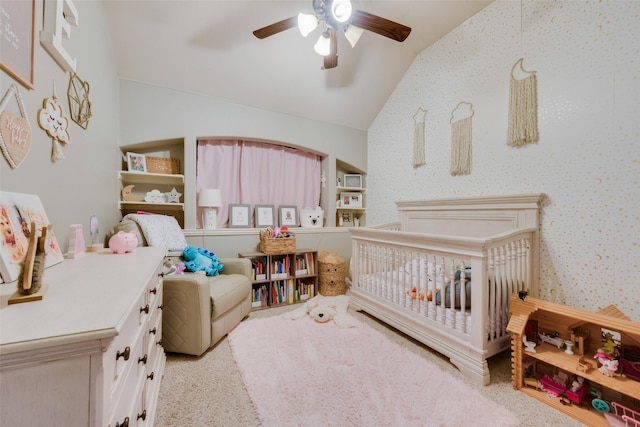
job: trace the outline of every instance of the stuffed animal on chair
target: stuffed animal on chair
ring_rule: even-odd
[[[305,304],[294,310],[281,315],[287,319],[296,320],[308,315],[317,322],[324,323],[333,320],[337,326],[344,328],[349,328],[357,325],[356,321],[352,316],[347,313],[349,300],[349,296],[344,295],[332,296],[324,296],[320,294],[308,300]]]
[[[204,271],[207,276],[217,276],[223,269],[224,265],[220,263],[219,258],[214,253],[202,248],[196,248],[192,246],[186,246],[183,251],[183,255],[185,271],[194,272]]]

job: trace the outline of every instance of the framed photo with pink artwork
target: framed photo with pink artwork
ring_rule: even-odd
[[[48,218],[39,196],[21,193],[0,192],[0,273],[5,282],[10,282],[18,279],[23,261],[27,252],[29,238],[31,231],[30,223],[35,222],[38,229],[49,224]],[[45,268],[63,261],[63,255],[54,233],[52,233],[45,261]]]

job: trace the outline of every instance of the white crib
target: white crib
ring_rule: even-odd
[[[446,356],[465,374],[486,385],[491,382],[486,359],[510,347],[510,336],[505,330],[508,320],[510,294],[526,291],[530,296],[537,296],[539,275],[538,242],[539,213],[543,194],[518,195],[430,200],[410,202],[397,202],[401,222],[377,227],[350,228],[352,243],[350,303],[354,308],[367,312]]]

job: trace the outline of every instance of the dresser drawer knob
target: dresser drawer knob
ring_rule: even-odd
[[[126,417],[123,422],[122,424],[118,423],[116,423],[116,427],[128,427],[129,425],[129,417]]]
[[[140,308],[140,313],[144,312],[146,314],[150,313],[149,312],[149,306],[148,304],[144,307]]]
[[[142,410],[144,411],[142,413],[137,415],[137,419],[139,420],[142,419],[144,421],[146,418],[146,410]]]
[[[148,376],[147,374],[147,379],[152,380],[154,379],[154,372],[151,372]]]
[[[158,308],[159,310],[163,310],[163,305],[159,305]]]
[[[149,334],[151,334],[155,335],[157,333],[157,329],[155,326],[153,329],[149,330]]]
[[[143,362],[141,363],[146,364],[147,362],[147,354],[144,355],[144,356],[138,359],[138,363],[139,363]]]
[[[149,291],[150,293],[155,295],[156,293],[157,295],[157,288],[155,287]]]
[[[160,340],[156,342],[156,345],[161,346],[162,346],[162,340]]]
[[[128,361],[130,356],[130,348],[128,345],[123,352],[118,351],[116,355],[116,360],[117,360],[121,357],[123,357],[125,361]]]

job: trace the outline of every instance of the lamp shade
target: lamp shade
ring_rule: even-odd
[[[329,36],[326,32],[320,35],[320,36],[314,47],[315,52],[322,56],[326,56],[330,54],[330,41]]]
[[[221,193],[219,189],[201,189],[199,194],[198,201],[198,207],[217,207],[221,206]]]
[[[298,28],[301,34],[305,37],[311,32],[318,26],[318,21],[315,15],[307,14],[303,13],[299,13],[298,18]]]
[[[356,44],[360,38],[364,31],[362,28],[351,25],[346,29],[345,34],[345,36],[349,42],[352,48],[355,47]]]

